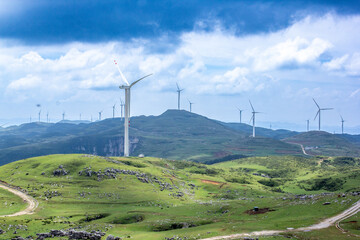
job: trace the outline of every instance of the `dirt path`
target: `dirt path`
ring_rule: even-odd
[[[18,190],[5,185],[1,183],[0,184],[0,188],[2,188],[18,196],[23,199],[23,201],[29,204],[27,208],[26,209],[13,214],[5,215],[0,215],[0,217],[10,217],[24,215],[29,214],[33,214],[38,205],[38,202],[30,196]]]
[[[303,154],[309,156],[313,156],[311,155],[307,153],[306,153],[305,149],[302,144],[291,142],[286,142],[288,143],[298,145],[301,147]]]
[[[281,233],[292,232],[307,231],[316,230],[320,229],[327,228],[334,224],[338,225],[340,221],[341,221],[355,214],[360,211],[360,200],[359,200],[348,209],[343,212],[342,213],[330,218],[324,220],[317,224],[307,227],[300,228],[296,229],[286,230],[269,230],[259,231],[248,233],[235,234],[224,236],[220,236],[203,239],[204,240],[211,240],[232,239],[236,239],[241,237],[262,236],[267,236],[276,235]]]

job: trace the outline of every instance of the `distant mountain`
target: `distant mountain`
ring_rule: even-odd
[[[312,155],[317,155],[340,156],[353,156],[358,157],[360,154],[360,148],[356,145],[345,138],[338,135],[331,134],[327,132],[321,131],[311,131],[303,133],[284,139],[285,142],[292,143],[302,144],[306,152]]]
[[[132,156],[142,153],[146,155],[174,159],[183,159],[204,162],[214,162],[226,159],[238,158],[242,156],[287,155],[285,154],[298,155],[302,154],[300,147],[274,139],[260,136],[255,138],[249,137],[248,133],[234,130],[226,125],[199,115],[182,110],[169,110],[158,116],[141,116],[131,118],[130,133],[130,151]],[[80,153],[95,154],[105,156],[118,156],[123,154],[123,122],[119,117],[91,123],[83,123],[77,124],[60,122],[55,124],[51,123],[31,123],[0,130],[0,165],[16,160],[36,156],[58,153]]]
[[[360,147],[360,135],[356,135],[344,134],[337,134],[337,136],[338,136],[345,139],[354,144]]]
[[[299,134],[299,132],[282,129],[274,130],[260,127],[256,127],[256,135],[271,138],[278,139],[282,139],[286,138]],[[236,130],[247,133],[248,135],[252,135],[253,128],[250,125],[242,123],[225,123],[221,122],[223,125]]]

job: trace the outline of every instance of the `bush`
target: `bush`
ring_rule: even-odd
[[[320,190],[335,191],[340,190],[345,182],[344,180],[338,178],[334,178],[334,179],[330,177],[330,178],[315,179],[315,180],[308,182],[311,185],[310,188],[309,188],[305,190],[315,191]]]
[[[271,180],[267,180],[263,179],[265,180],[258,180],[259,183],[266,186],[271,187],[276,187],[280,185],[281,184],[277,181],[270,179]]]

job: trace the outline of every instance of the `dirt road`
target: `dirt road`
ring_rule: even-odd
[[[259,231],[248,233],[235,234],[224,236],[220,236],[203,239],[201,240],[214,240],[231,239],[235,239],[243,237],[260,236],[269,236],[278,234],[282,233],[291,232],[308,231],[321,229],[326,228],[334,224],[338,224],[341,221],[355,214],[360,211],[360,200],[359,200],[348,209],[343,212],[342,213],[330,218],[324,220],[317,224],[307,227],[300,228],[296,229],[286,230],[267,230]]]
[[[38,206],[38,202],[30,196],[18,190],[12,188],[1,183],[0,184],[0,188],[2,188],[18,196],[24,200],[24,202],[28,203],[29,204],[27,208],[24,210],[17,212],[13,214],[5,215],[0,215],[0,217],[10,217],[24,215],[28,214],[32,214],[37,207]]]

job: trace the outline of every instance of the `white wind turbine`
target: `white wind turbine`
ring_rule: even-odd
[[[190,112],[192,112],[192,105],[195,103],[192,102],[188,99],[187,99],[189,103],[190,107],[189,110],[190,108]]]
[[[132,86],[133,86],[141,80],[153,74],[149,74],[137,80],[130,84],[129,83],[121,71],[115,59],[114,61],[115,65],[116,65],[122,79],[125,83],[125,85],[123,85],[119,86],[120,89],[124,89],[125,91],[125,112],[124,131],[124,156],[127,157],[129,156],[129,133],[130,115],[130,91]]]
[[[240,118],[240,123],[242,123],[242,112],[245,111],[239,108],[236,108],[239,110]]]
[[[179,85],[177,84],[179,83],[176,83],[177,87],[178,97],[178,110],[180,110],[180,95],[181,91],[185,90],[184,89],[180,89]]]
[[[342,126],[341,124],[342,130],[342,134],[344,134],[344,123],[345,121],[341,115],[340,114],[341,120]]]
[[[324,110],[331,110],[334,108],[320,108],[320,107],[317,102],[316,102],[314,98],[313,99],[314,102],[318,108],[317,114],[316,115],[314,119],[315,120],[318,115],[318,122],[319,120],[318,127],[319,132],[321,129],[321,111]]]
[[[101,118],[103,110],[102,109],[99,113],[99,121],[101,121]]]
[[[113,108],[113,118],[115,118],[115,109],[116,103],[115,103],[112,108]]]
[[[250,123],[252,119],[253,125],[253,132],[252,136],[255,137],[255,117],[256,113],[260,113],[261,112],[256,112],[254,109],[252,104],[250,100],[249,99],[250,106],[251,104],[252,112],[252,118],[250,119]]]
[[[121,113],[121,120],[123,117],[123,113],[124,103],[122,99],[120,97],[120,101]]]

